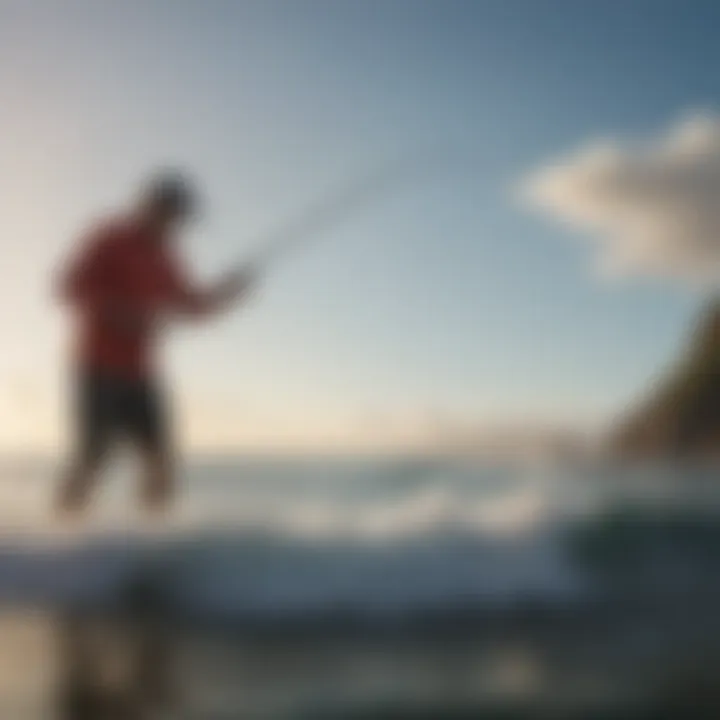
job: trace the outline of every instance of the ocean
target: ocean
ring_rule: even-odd
[[[622,467],[609,463],[573,464],[486,461],[465,457],[251,457],[195,459],[184,467],[177,511],[159,526],[144,521],[136,508],[132,463],[122,461],[99,490],[94,511],[82,528],[57,525],[50,512],[54,467],[40,460],[6,461],[0,478],[0,633],[41,633],[48,658],[57,650],[58,629],[102,617],[123,636],[137,632],[137,617],[152,617],[151,627],[170,627],[192,682],[215,700],[191,712],[186,700],[187,717],[454,717],[475,717],[500,701],[511,706],[566,703],[581,708],[654,701],[660,678],[674,678],[679,657],[688,668],[699,651],[720,654],[720,635],[714,609],[720,596],[720,532],[716,472],[714,468]],[[33,710],[7,682],[0,684],[0,702],[43,720],[52,704]],[[0,639],[0,664],[12,645]],[[36,688],[21,697],[43,696]]]

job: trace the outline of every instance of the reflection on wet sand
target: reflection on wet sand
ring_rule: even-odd
[[[114,619],[111,623],[107,619],[72,615],[60,619],[58,626],[58,682],[57,699],[59,720],[143,720],[156,716],[159,711],[167,711],[172,707],[173,685],[170,671],[172,656],[167,636],[156,627]]]
[[[174,697],[172,636],[163,625],[160,605],[151,585],[139,582],[128,586],[119,599],[114,612],[99,615],[88,611],[66,612],[57,619],[58,660],[57,694],[58,720],[145,720],[172,709]]]
[[[271,629],[175,626],[172,630],[161,617],[143,613],[82,611],[45,616],[0,616],[0,718],[11,720],[224,720],[384,720],[436,718],[547,718],[650,720],[719,717],[720,620],[710,624],[708,608],[672,606],[663,611],[656,605],[597,609],[587,613],[543,613],[504,625],[500,618],[454,628],[429,627],[410,631],[367,632],[359,629],[330,632],[275,627]]]

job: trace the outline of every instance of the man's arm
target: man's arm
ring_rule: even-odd
[[[174,261],[171,268],[168,299],[169,311],[188,317],[201,318],[217,314],[226,310],[249,295],[255,281],[254,273],[247,267],[230,273],[208,288],[200,288],[190,281],[178,262]]]

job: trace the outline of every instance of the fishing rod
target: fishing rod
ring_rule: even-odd
[[[316,240],[349,217],[391,192],[396,191],[409,182],[435,169],[435,162],[427,162],[430,158],[416,156],[412,159],[404,158],[368,173],[329,196],[309,207],[295,217],[271,231],[255,243],[255,247],[240,266],[256,272],[264,270],[310,242]]]

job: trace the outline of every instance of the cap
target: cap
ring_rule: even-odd
[[[174,215],[185,217],[190,217],[197,213],[199,204],[196,192],[192,183],[185,174],[177,171],[162,171],[151,178],[146,187],[146,197],[150,203],[165,210]]]

